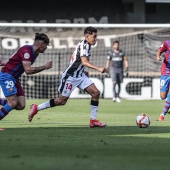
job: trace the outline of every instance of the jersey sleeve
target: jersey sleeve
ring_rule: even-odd
[[[31,55],[30,50],[26,48],[22,48],[22,50],[21,48],[19,53],[22,60],[23,61],[27,61],[31,62]]]
[[[107,57],[108,60],[111,60],[112,58],[112,52],[110,52],[112,51],[108,52]]]
[[[81,57],[85,56],[89,58],[90,57],[89,54],[90,46],[87,44],[82,43],[80,46],[80,57]]]
[[[122,51],[123,58],[126,59],[127,59],[125,52],[126,51]]]
[[[166,41],[160,46],[159,50],[161,53],[167,50],[167,45]]]

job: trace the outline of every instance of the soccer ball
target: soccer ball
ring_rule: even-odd
[[[150,117],[146,114],[143,113],[141,114],[136,117],[136,123],[139,128],[147,128],[149,126],[151,122]]]

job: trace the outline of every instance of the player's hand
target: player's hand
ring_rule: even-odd
[[[123,75],[124,77],[128,77],[129,76],[128,69],[127,67],[124,71]]]
[[[107,69],[102,67],[99,67],[98,70],[99,72],[104,73],[109,73]]]
[[[49,69],[53,67],[52,66],[53,61],[49,61],[51,62],[47,62],[45,65],[45,69]]]
[[[107,74],[109,74],[109,68],[105,68]]]
[[[162,61],[162,56],[157,56],[157,61]]]
[[[129,73],[128,72],[124,72],[123,75],[124,77],[128,77],[129,75]]]

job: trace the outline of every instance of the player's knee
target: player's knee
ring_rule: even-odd
[[[17,110],[22,110],[26,107],[25,106],[24,104],[20,104],[18,105],[17,106]]]
[[[59,99],[58,104],[61,105],[65,105],[67,101],[68,100],[65,100]]]
[[[66,101],[61,101],[60,103],[61,105],[65,105],[66,103]]]
[[[160,95],[161,100],[165,100],[167,96],[165,95]]]
[[[161,100],[165,100],[167,98],[165,97],[160,96]]]
[[[98,89],[96,92],[96,95],[99,99],[100,95],[100,91]]]
[[[16,108],[17,105],[17,101],[13,100],[12,102],[11,100],[9,104],[13,109]]]
[[[92,95],[93,98],[99,98],[100,96],[100,91],[99,90],[95,90],[93,94]]]

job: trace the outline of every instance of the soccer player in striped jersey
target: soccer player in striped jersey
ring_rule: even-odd
[[[73,90],[77,87],[85,91],[92,96],[91,101],[91,109],[90,124],[89,122],[90,127],[103,127],[107,125],[97,120],[98,106],[99,102],[100,92],[89,78],[87,72],[85,71],[85,67],[88,67],[96,70],[102,73],[106,73],[109,71],[103,67],[95,66],[97,65],[92,64],[89,60],[91,56],[91,46],[96,44],[97,36],[97,29],[93,27],[88,27],[84,29],[84,33],[85,39],[84,39],[78,43],[72,56],[70,62],[69,66],[66,68],[62,75],[61,81],[60,85],[58,89],[59,90],[61,94],[59,98],[55,99],[51,99],[47,101],[44,103],[38,105],[34,104],[32,104],[30,108],[30,112],[28,118],[30,122],[31,122],[34,116],[38,111],[56,106],[65,105],[71,94]]]
[[[35,61],[39,54],[40,53],[44,53],[49,43],[49,39],[47,35],[43,34],[36,33],[35,36],[34,44],[32,45],[27,45],[23,46],[16,51],[10,58],[7,62],[0,60],[0,65],[5,67],[1,68],[0,75],[0,85],[6,98],[7,99],[0,99],[0,105],[4,106],[0,109],[0,120],[2,120],[12,109],[23,110],[25,107],[25,96],[23,88],[21,86],[19,79],[24,72],[28,75],[37,73],[47,69],[50,69],[52,66],[52,61],[48,62],[44,65],[39,67],[33,67],[31,66]]]
[[[160,86],[160,97],[162,100],[166,99],[166,101],[162,112],[159,117],[159,121],[164,121],[164,118],[170,107],[170,40],[166,40],[160,47],[159,50],[158,50],[156,55],[157,61],[162,61],[162,57],[161,55],[164,51],[165,53],[165,57],[163,61],[161,69]]]

